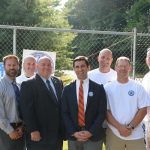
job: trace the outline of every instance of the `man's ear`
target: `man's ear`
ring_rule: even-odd
[[[112,57],[112,61],[111,64],[113,62],[113,58]]]

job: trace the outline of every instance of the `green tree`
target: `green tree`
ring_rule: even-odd
[[[137,28],[138,32],[140,32],[147,31],[148,29],[148,17],[150,17],[150,1],[148,0],[138,0],[132,7],[132,8],[127,11],[127,28],[131,29],[135,27]]]
[[[68,8],[68,12],[67,10],[69,22],[70,23],[74,25],[74,27],[80,26],[78,27],[84,27],[88,29],[112,28],[118,30],[119,30],[125,27],[126,25],[126,21],[125,16],[126,10],[130,8],[135,1],[136,0],[125,0],[127,1],[121,0],[69,0],[66,6]]]
[[[32,3],[32,7],[27,6],[25,2],[22,0],[6,0],[2,6],[0,5],[3,9],[0,9],[0,22],[2,23],[15,24],[15,25],[18,24],[35,24],[37,21],[37,16],[33,14],[33,8],[35,7],[35,3]]]
[[[6,1],[0,0],[0,3],[3,3],[3,5],[0,5],[0,8],[4,8],[0,10],[0,22],[2,23],[6,23],[12,25],[28,25],[45,27],[58,28],[68,28],[70,27],[67,20],[65,15],[61,12],[56,9],[56,6],[58,6],[60,0],[4,0]],[[17,53],[21,55],[23,49],[36,49],[49,51],[53,51],[57,52],[57,69],[64,69],[69,67],[71,63],[69,62],[71,61],[70,56],[72,55],[72,51],[70,51],[70,44],[74,36],[70,33],[52,32],[39,31],[35,31],[17,30]],[[0,49],[3,50],[4,54],[6,54],[8,50],[12,49],[12,36],[13,38],[12,30],[9,31],[4,33],[5,32],[0,32],[0,37],[4,37],[4,35],[8,38],[1,38],[0,41]],[[11,38],[11,43],[10,41]],[[6,44],[3,43],[5,42]]]
[[[147,33],[148,31],[148,26],[150,26],[148,23],[148,21],[150,18],[150,1],[148,0],[138,0],[131,8],[131,9],[127,11],[127,18],[126,16],[127,22],[127,28],[131,30],[131,29],[135,27],[137,28],[137,32]],[[142,66],[137,68],[136,67],[136,71],[140,73],[143,73],[146,67],[145,64],[145,58],[146,50],[149,46],[148,43],[150,43],[150,38],[148,37],[143,37],[138,36],[137,38],[136,51],[137,49],[136,62],[136,66]]]
[[[72,68],[71,67],[71,61],[70,56],[71,58],[72,52],[70,46],[70,44],[72,41],[74,37],[75,36],[71,33],[53,32],[46,33],[42,32],[44,33],[40,33],[40,38],[36,38],[38,39],[35,43],[37,49],[41,49],[49,51],[53,51],[57,52],[57,68],[62,69]],[[35,11],[37,15],[38,13],[39,15],[39,22],[37,25],[44,27],[59,28],[70,28],[70,25],[69,25],[65,15],[63,12],[56,9],[55,9],[58,3],[57,1],[54,1],[54,5],[53,3],[49,4],[49,2],[45,1],[40,3],[39,7],[37,7]]]

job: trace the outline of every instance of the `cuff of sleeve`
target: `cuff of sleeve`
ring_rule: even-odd
[[[5,129],[3,129],[5,133],[6,132],[8,134],[9,134],[14,131],[14,129],[11,125],[7,125],[9,126]]]

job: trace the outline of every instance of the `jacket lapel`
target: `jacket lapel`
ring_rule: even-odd
[[[89,106],[92,99],[93,93],[94,95],[92,87],[92,83],[89,79],[89,88],[88,92],[87,99],[86,111],[88,110],[88,106]],[[86,113],[87,112],[85,112],[85,113]]]
[[[78,108],[78,102],[76,88],[76,80],[72,85],[72,91],[71,95],[72,93],[72,98],[74,106],[77,108]]]
[[[59,87],[60,85],[56,79],[52,77],[51,76],[51,80],[54,86],[56,92],[57,98],[55,99],[59,99],[60,98],[59,96],[60,94],[59,95],[60,91],[59,89],[61,88]]]
[[[48,95],[50,98],[51,99],[57,104],[58,103],[55,95],[53,95],[55,94],[48,90],[48,88],[46,86],[46,85],[39,75],[37,73],[36,78],[39,84],[38,86],[43,88],[44,90],[45,88],[45,91]]]
[[[74,81],[71,86],[71,91],[73,91],[68,94],[71,94],[71,98],[72,102],[71,105],[73,105],[69,107],[73,107],[74,112],[75,116],[75,121],[77,125],[78,123],[78,102],[76,88],[76,81]]]

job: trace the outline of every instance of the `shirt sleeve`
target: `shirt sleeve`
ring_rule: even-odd
[[[5,105],[5,99],[4,94],[5,96],[4,92],[4,88],[2,88],[2,84],[0,82],[0,128],[5,132],[8,134],[12,132],[13,131],[14,131],[13,127],[11,126],[9,120],[7,118],[7,112],[5,111],[5,107],[6,103]]]
[[[146,91],[143,86],[139,84],[138,91],[137,90],[138,94],[138,108],[140,109],[141,108],[150,106],[150,101],[148,97],[148,95]]]

